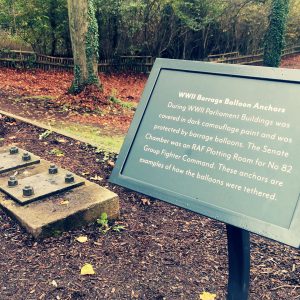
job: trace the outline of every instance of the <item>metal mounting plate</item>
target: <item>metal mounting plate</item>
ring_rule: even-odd
[[[9,148],[0,148],[0,174],[13,170],[39,163],[41,161],[38,157],[31,153],[27,151],[25,151],[19,148],[19,152],[16,154],[10,154],[9,149]],[[31,161],[23,161],[21,156],[25,153],[29,153],[31,157]]]
[[[27,177],[18,180],[18,185],[14,187],[8,187],[7,183],[5,184],[2,183],[0,186],[0,190],[11,197],[20,204],[23,205],[33,202],[45,197],[61,192],[75,188],[84,184],[84,180],[78,176],[66,170],[58,168],[58,174],[49,174],[48,172],[44,172],[40,173]],[[32,186],[34,190],[34,194],[32,196],[26,197],[23,196],[23,188],[26,186]],[[72,174],[75,179],[73,183],[65,183],[65,174]]]

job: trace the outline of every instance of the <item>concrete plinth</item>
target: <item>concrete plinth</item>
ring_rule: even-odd
[[[58,231],[64,231],[90,223],[95,221],[103,212],[107,213],[109,219],[116,219],[119,215],[119,200],[118,195],[98,185],[81,178],[85,184],[72,190],[59,194],[48,197],[26,205],[21,205],[0,191],[0,207],[19,222],[24,228],[36,238],[39,238],[52,235]],[[22,178],[39,173],[48,169],[49,163],[42,159],[40,164],[27,167],[18,170],[18,178]],[[0,185],[6,182],[8,177],[13,174],[9,172],[0,175]]]

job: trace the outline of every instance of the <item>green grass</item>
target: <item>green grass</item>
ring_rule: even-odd
[[[104,132],[98,127],[87,125],[77,124],[72,122],[64,121],[57,121],[53,120],[36,120],[36,126],[40,126],[37,124],[48,126],[46,127],[49,132],[57,132],[65,135],[85,143],[91,144],[100,150],[108,152],[119,153],[121,147],[123,143],[125,137],[122,135],[115,135],[111,136]],[[19,97],[11,98],[11,100],[16,102],[20,102],[25,99],[34,99],[43,100],[56,98],[51,96],[43,95],[38,96],[29,96],[18,98]],[[42,133],[39,138],[41,139],[45,138]],[[101,111],[97,111],[97,114],[102,115]],[[68,110],[68,108],[66,107],[62,109]]]
[[[103,133],[96,127],[84,125],[79,125],[72,123],[65,123],[59,122],[61,123],[52,123],[51,126],[53,130],[57,129],[64,133],[77,139],[83,142],[85,142],[97,147],[99,149],[106,151],[115,153],[119,153],[121,147],[124,140],[124,136],[119,135],[115,136],[109,136]]]
[[[20,100],[23,99],[30,99],[45,100],[52,100],[57,98],[56,96],[42,95],[36,95],[38,96],[32,95],[34,96],[25,96],[20,99]]]
[[[117,104],[123,107],[124,108],[131,109],[135,109],[137,107],[137,103],[133,102],[129,102],[123,101],[117,98],[111,96],[110,98],[109,96],[109,100],[113,103]]]

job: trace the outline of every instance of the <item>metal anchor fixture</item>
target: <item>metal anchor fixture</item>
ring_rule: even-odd
[[[23,189],[23,197],[29,197],[33,195],[34,194],[34,190],[32,186],[25,186]]]
[[[74,175],[69,173],[67,175],[66,173],[65,179],[65,183],[73,183],[75,180]]]
[[[22,157],[22,160],[25,161],[30,161],[31,159],[31,157],[29,153],[25,152]]]
[[[15,176],[10,176],[9,180],[8,181],[8,186],[10,187],[14,187],[18,185],[18,181]]]
[[[17,154],[19,153],[19,149],[16,147],[14,146],[9,149],[9,153],[12,155]]]
[[[51,174],[57,174],[58,173],[58,169],[57,166],[56,166],[53,164],[51,164],[48,170],[48,173]]]

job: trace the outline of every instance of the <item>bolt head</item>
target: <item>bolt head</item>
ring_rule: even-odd
[[[57,166],[56,166],[52,164],[52,166],[51,164],[48,170],[49,174],[57,174],[58,173],[58,169]]]
[[[9,151],[9,152],[11,155],[18,154],[19,150],[17,147],[14,146],[10,148]]]
[[[31,159],[31,158],[30,154],[26,152],[26,153],[23,154],[22,159],[24,161],[30,161]]]
[[[33,187],[29,186],[25,186],[23,189],[23,196],[25,197],[29,197],[33,195],[34,193]]]
[[[14,187],[18,185],[18,181],[15,176],[10,176],[9,180],[8,181],[8,186],[10,187]]]
[[[65,183],[73,183],[75,180],[74,176],[73,175],[73,174],[68,173],[67,175],[66,173],[65,179]]]

